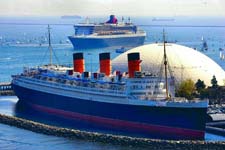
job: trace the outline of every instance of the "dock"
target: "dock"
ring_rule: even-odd
[[[2,82],[4,83],[0,83],[0,95],[15,95],[11,85],[11,82]]]
[[[225,121],[224,120],[222,121],[218,121],[214,122],[206,123],[206,131],[211,133],[223,136],[225,136]]]

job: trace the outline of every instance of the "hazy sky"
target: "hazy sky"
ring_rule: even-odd
[[[8,15],[6,16],[31,15],[45,16],[64,15],[70,15],[74,14],[88,16],[99,15],[104,16],[110,14],[120,15],[139,16],[201,16],[225,16],[225,0],[0,0],[0,16]]]

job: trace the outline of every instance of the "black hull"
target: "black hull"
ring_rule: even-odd
[[[186,108],[164,107],[134,105],[124,104],[119,104],[100,102],[80,99],[56,95],[29,89],[25,88],[15,85],[13,85],[13,89],[20,100],[26,103],[33,108],[42,112],[62,117],[65,119],[68,119],[77,123],[81,123],[91,124],[96,127],[103,128],[109,131],[121,132],[126,135],[146,137],[166,139],[204,139],[205,130],[206,112],[206,108]]]

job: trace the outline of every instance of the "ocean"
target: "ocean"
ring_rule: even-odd
[[[62,19],[58,17],[0,17],[0,82],[10,82],[12,75],[20,73],[24,67],[41,65],[49,63],[49,53],[47,43],[47,24],[50,24],[52,41],[54,53],[53,58],[53,62],[58,64],[71,65],[72,63],[72,53],[82,50],[74,50],[72,46],[68,40],[67,36],[74,34],[73,23],[83,22],[84,18],[80,19]],[[206,39],[208,46],[208,50],[201,52],[211,58],[221,66],[225,71],[225,60],[221,60],[219,57],[219,48],[225,49],[225,18],[193,17],[177,17],[172,21],[154,21],[152,17],[145,17],[133,18],[134,23],[138,25],[147,32],[147,36],[145,44],[158,42],[162,41],[162,30],[165,29],[167,41],[172,42],[194,48],[200,51],[203,43],[202,38]],[[0,149],[7,149],[11,150],[18,149],[63,149],[67,150],[74,149],[127,149],[132,149],[129,147],[124,147],[106,144],[86,142],[88,141],[73,140],[39,134],[9,126],[0,124]],[[96,71],[98,68],[98,59],[97,54],[101,52],[111,52],[113,59],[120,54],[115,52],[117,48],[105,48],[101,49],[85,50],[86,70]],[[15,115],[15,105],[18,100],[17,97],[11,96],[0,96],[0,113],[11,115]],[[208,140],[225,140],[225,137],[223,137],[207,133],[205,139]],[[107,20],[107,17],[95,17],[90,21],[97,22],[101,22]]]

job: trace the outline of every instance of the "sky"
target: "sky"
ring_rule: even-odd
[[[119,15],[136,16],[225,16],[225,0],[0,0],[0,16],[53,16],[70,15],[93,16],[103,16],[111,14]]]

